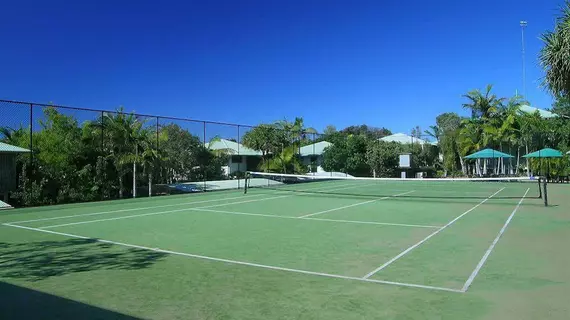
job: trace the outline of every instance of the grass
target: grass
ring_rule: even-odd
[[[437,194],[464,195],[470,190],[460,184],[449,187],[418,185],[383,186],[382,192],[397,194],[404,190],[417,192],[418,198],[375,198],[358,196],[374,189],[369,186],[358,187],[340,183],[322,187],[323,192],[345,188],[342,195],[312,194],[252,189],[246,196],[237,191],[10,210],[0,213],[0,290],[2,294],[0,318],[167,319],[534,319],[565,319],[570,312],[566,293],[570,291],[570,256],[566,247],[570,242],[569,185],[549,185],[550,207],[544,207],[540,199],[526,198],[467,292],[436,291],[440,288],[460,291],[529,186],[504,184],[475,186],[478,199],[466,197],[437,198]],[[369,282],[358,280],[467,211],[466,215],[369,278],[373,280],[397,282],[404,285]],[[498,197],[480,202],[504,186]],[[131,245],[127,246],[103,242],[96,239]],[[308,219],[297,218],[322,211]],[[26,307],[31,301],[41,308]],[[435,288],[407,287],[408,284]],[[307,186],[294,186],[299,191]]]

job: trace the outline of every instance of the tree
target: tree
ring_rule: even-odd
[[[296,152],[297,147],[293,145],[284,149],[278,154],[273,157],[267,161],[261,164],[261,169],[266,172],[290,173],[299,174],[306,174],[306,169],[299,160],[298,156]]]
[[[346,136],[351,135],[363,135],[371,139],[378,139],[392,134],[390,130],[385,128],[370,127],[366,125],[353,125],[346,128],[340,131],[340,132]]]
[[[411,131],[411,136],[419,139],[420,137],[421,139],[422,132],[421,128],[419,126],[415,126]]]
[[[243,145],[249,148],[262,152],[262,162],[265,162],[268,154],[276,154],[282,151],[289,143],[285,131],[279,129],[272,125],[262,124],[247,132],[242,138]]]
[[[493,86],[490,84],[488,84],[484,93],[477,89],[469,92],[462,96],[469,100],[469,102],[463,104],[463,108],[471,110],[472,118],[489,118],[500,110],[502,104],[505,98],[498,98],[495,94],[491,94]]]
[[[324,134],[326,135],[330,135],[336,133],[337,131],[336,127],[333,125],[327,125],[325,129],[324,130]]]
[[[323,162],[322,167],[327,171],[331,171],[344,172],[352,175],[361,176],[368,176],[371,172],[370,167],[366,162],[366,154],[369,140],[363,135],[350,135],[346,137],[340,135],[332,141],[333,144],[325,149],[323,156]]]
[[[540,51],[539,56],[539,60],[542,67],[545,71],[545,75],[543,84],[554,96],[561,97],[566,97],[570,95],[570,60],[567,55],[570,51],[570,1],[566,1],[565,4],[556,20],[556,24],[553,31],[547,31],[542,34],[541,39],[543,43],[543,47]]]
[[[570,96],[560,96],[562,97],[557,97],[554,103],[553,102],[553,107],[551,111],[554,113],[564,117],[570,118]]]
[[[126,166],[132,164],[133,183],[132,187],[133,193],[133,197],[136,197],[136,164],[140,161],[139,150],[147,134],[144,128],[144,122],[138,120],[134,114],[128,114],[124,113],[123,108],[119,108],[116,113],[106,113],[101,120],[101,125],[108,137],[110,144],[109,155],[118,173],[119,185],[119,197],[123,198],[124,183],[123,178],[130,171]]]
[[[372,170],[375,177],[395,177],[399,163],[399,156],[403,151],[401,144],[393,142],[378,141],[370,144],[366,154],[366,161]]]
[[[167,183],[173,183],[180,180],[190,181],[195,179],[193,168],[198,166],[198,156],[201,149],[203,147],[200,138],[183,129],[178,124],[169,124],[160,128],[160,153],[164,159],[164,166],[162,175],[164,176]]]
[[[440,129],[437,125],[435,126],[431,125],[433,126],[428,127],[430,128],[429,130],[425,130],[424,133],[428,136],[433,138],[437,141],[439,142],[440,136]]]

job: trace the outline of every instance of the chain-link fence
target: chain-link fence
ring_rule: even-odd
[[[253,127],[245,125],[231,124],[128,113],[122,110],[110,111],[0,100],[0,164],[0,199],[16,206],[29,206],[175,194],[242,188],[245,170],[256,170],[260,163],[261,152],[243,147],[239,140]]]
[[[536,132],[509,143],[504,140],[490,141],[484,145],[465,142],[471,149],[465,149],[458,138],[444,139],[418,133],[388,135],[387,130],[365,130],[361,132],[334,131],[323,134],[288,123],[253,126],[128,113],[121,110],[109,111],[0,100],[0,199],[16,206],[28,206],[201,192],[244,188],[245,172],[255,171],[333,176],[397,177],[404,171],[407,177],[468,176],[496,176],[534,174],[563,176],[568,167],[567,160],[526,160],[522,155],[549,145],[554,137],[549,133]],[[465,155],[487,148],[513,156],[504,158],[466,159]],[[410,154],[411,168],[400,168],[398,156],[402,154]]]

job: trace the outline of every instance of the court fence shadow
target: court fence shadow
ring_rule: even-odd
[[[138,318],[127,315],[65,298],[0,281],[0,319],[6,320],[19,319],[81,319],[85,320],[106,319],[129,320],[137,320]]]
[[[168,255],[163,253],[134,248],[126,248],[115,245],[99,242],[95,239],[69,239],[61,241],[44,241],[24,243],[12,243],[0,242],[0,278],[9,279],[16,279],[28,281],[37,281],[52,277],[74,273],[98,270],[131,270],[147,268]]]

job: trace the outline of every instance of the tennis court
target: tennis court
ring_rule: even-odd
[[[491,242],[511,214],[516,212],[524,197],[529,202],[540,204],[536,183],[490,181],[479,182],[461,181],[454,182],[350,180],[333,179],[305,184],[275,184],[275,188],[249,188],[249,193],[244,195],[234,192],[207,194],[167,201],[159,198],[156,205],[123,204],[94,205],[33,215],[23,220],[7,221],[5,225],[26,230],[79,238],[92,238],[109,243],[196,258],[215,260],[255,267],[364,281],[429,289],[464,292],[478,272],[477,266]],[[460,251],[451,250],[452,257],[445,254],[425,256],[419,264],[417,259],[435,246],[455,241]],[[462,262],[451,270],[445,267],[451,260]],[[433,265],[433,272],[425,274],[423,269],[427,262]],[[423,244],[447,228],[451,229],[424,246]],[[408,277],[399,276],[402,268],[406,269]],[[449,199],[444,204],[441,198]]]
[[[135,250],[146,254],[138,260],[153,260],[158,256],[177,257],[176,265],[156,271],[158,276],[176,278],[185,265],[183,261],[205,261],[212,270],[220,267],[229,283],[215,290],[221,293],[238,284],[233,282],[245,268],[250,274],[285,279],[299,276],[331,284],[341,281],[344,285],[361,284],[374,287],[381,292],[388,287],[431,295],[440,292],[462,296],[477,286],[479,273],[484,270],[497,245],[501,246],[500,238],[520,210],[536,213],[546,212],[537,181],[531,180],[453,181],[400,181],[333,179],[306,182],[292,177],[262,177],[250,179],[248,190],[223,191],[198,194],[12,210],[2,218],[5,242],[21,245],[47,238],[52,241],[87,241],[91,247],[86,252],[106,250]],[[14,275],[22,267],[8,261],[3,263]],[[50,249],[49,259],[57,259],[60,248]],[[19,253],[5,251],[5,258],[18,257]],[[59,268],[76,262],[64,259]],[[488,276],[483,283],[487,286],[494,286]],[[499,264],[511,265],[512,261],[498,260]],[[74,279],[81,279],[81,272]],[[33,270],[27,271],[37,276]]]

